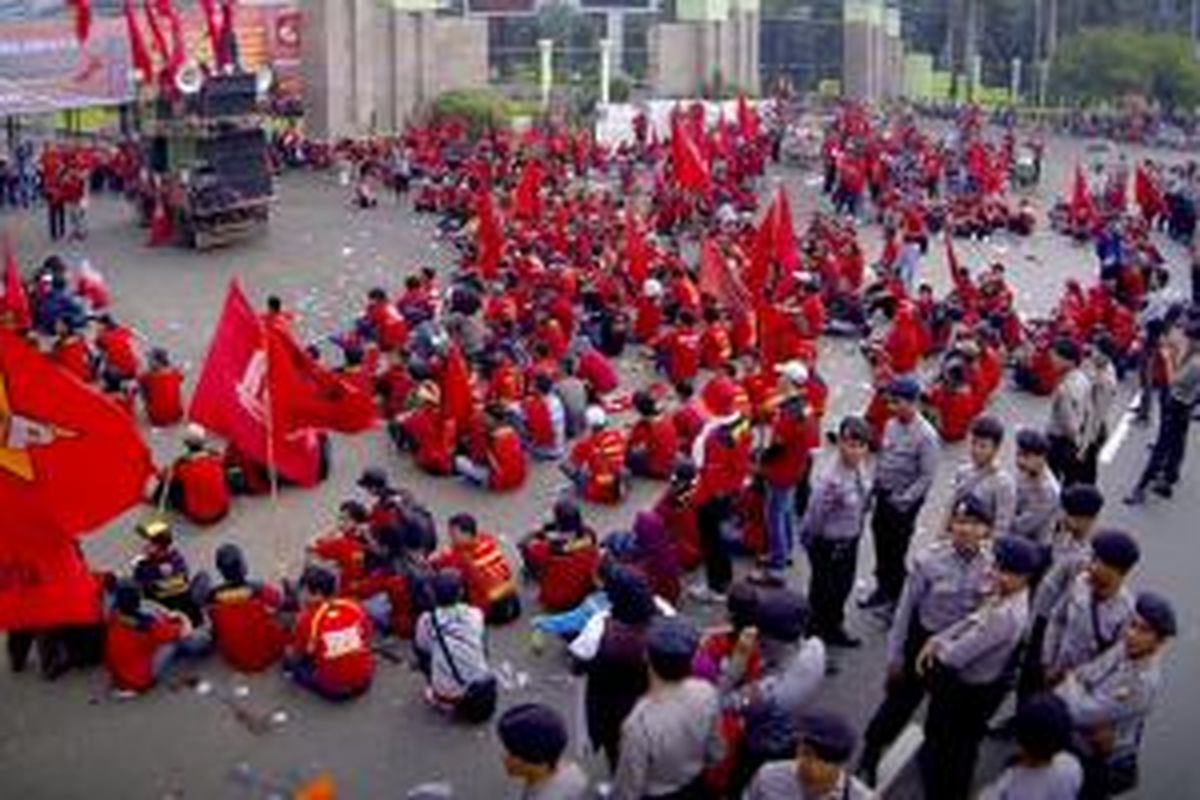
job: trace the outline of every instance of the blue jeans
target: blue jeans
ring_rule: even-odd
[[[778,487],[767,484],[765,497],[768,555],[768,568],[772,571],[781,572],[787,569],[787,561],[791,556],[795,543],[796,535],[795,500],[796,486]]]

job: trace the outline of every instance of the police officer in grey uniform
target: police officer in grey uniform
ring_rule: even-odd
[[[884,429],[881,445],[876,455],[871,529],[876,561],[876,587],[871,596],[859,604],[865,608],[893,605],[898,601],[905,579],[905,562],[918,517],[936,473],[940,452],[940,439],[936,430],[917,408],[921,385],[912,377],[900,377],[887,386],[892,415]]]
[[[1136,786],[1138,750],[1144,723],[1155,703],[1162,684],[1161,667],[1162,653],[1168,640],[1177,634],[1175,613],[1169,601],[1154,592],[1143,592],[1137,596],[1135,617],[1126,628],[1123,640],[1092,660],[1070,672],[1055,691],[1066,703],[1073,719],[1075,747],[1083,762],[1086,782],[1080,796],[1084,800],[1104,798],[1130,790]]]
[[[972,495],[980,499],[991,511],[993,529],[999,536],[1010,529],[1015,512],[1016,500],[1015,480],[1012,475],[999,464],[999,454],[1004,436],[1004,426],[997,418],[982,415],[971,424],[969,440],[970,457],[967,462],[959,466],[954,475],[951,508],[968,495]]]
[[[856,736],[850,726],[841,716],[825,711],[812,711],[799,720],[799,743],[795,760],[769,762],[757,772],[742,800],[869,800],[873,795],[870,789],[845,771],[844,766],[853,754]]]
[[[1111,530],[1097,534],[1092,543],[1093,557],[1085,571],[1078,575],[1065,596],[1049,611],[1041,653],[1041,664],[1047,688],[1052,688],[1072,669],[1090,660],[1117,642],[1134,612],[1134,599],[1125,587],[1127,576],[1140,558],[1137,542],[1125,531]]]
[[[1034,697],[1021,705],[1017,712],[1014,724],[1018,749],[1016,758],[993,783],[981,791],[978,800],[1076,800],[1083,785],[1083,772],[1080,762],[1068,749],[1071,738],[1071,717],[1065,703],[1055,695],[1046,693]]]
[[[869,426],[862,418],[850,416],[843,419],[838,430],[837,453],[833,461],[815,482],[806,512],[800,524],[800,538],[808,553],[811,565],[809,595],[814,631],[828,646],[857,647],[861,642],[844,629],[844,606],[853,588],[856,573],[858,547],[863,529],[870,488],[864,465],[871,436]]]
[[[930,705],[925,724],[925,740],[919,757],[926,797],[932,800],[966,800],[970,789],[979,747],[986,732],[988,720],[1005,696],[1028,619],[1028,582],[1041,560],[1037,547],[1020,537],[1007,536],[994,540],[993,548],[996,566],[992,596],[974,613],[930,638],[917,658],[917,672],[931,679]]]
[[[898,737],[927,694],[927,682],[916,670],[917,657],[931,636],[959,622],[978,609],[990,587],[993,561],[990,544],[991,510],[978,498],[967,496],[954,508],[948,536],[928,542],[915,555],[888,636],[888,662],[884,701],[876,711],[866,729],[864,749],[858,774],[871,784],[875,783],[878,764],[885,750]]]
[[[1046,457],[1049,447],[1047,438],[1039,430],[1021,429],[1016,436],[1016,509],[1009,533],[1025,538],[1038,545],[1048,545],[1058,517],[1060,488],[1058,481],[1048,467]]]
[[[1052,358],[1059,367],[1066,370],[1051,398],[1050,414],[1046,427],[1046,434],[1050,443],[1049,461],[1051,468],[1063,486],[1070,486],[1083,481],[1084,457],[1090,423],[1088,417],[1092,407],[1092,384],[1081,365],[1082,356],[1078,344],[1064,337],[1053,344]]]

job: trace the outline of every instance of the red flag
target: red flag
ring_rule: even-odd
[[[1135,170],[1134,183],[1134,196],[1144,218],[1150,220],[1162,213],[1165,203],[1162,191],[1158,184],[1147,171],[1144,164],[1139,164]]]
[[[316,361],[286,332],[276,327],[267,327],[266,334],[268,349],[268,377],[274,426],[281,435],[307,428],[328,429],[346,433],[358,433],[371,428],[377,420],[378,410],[373,397],[340,377]]]
[[[131,55],[132,64],[135,72],[136,80],[145,83],[153,78],[153,63],[140,27],[137,22],[132,0],[124,0],[123,12],[125,19]]]
[[[3,496],[0,501],[5,509],[5,523],[0,532],[0,630],[36,629],[71,624],[87,624],[99,621],[102,615],[101,593],[97,580],[89,571],[74,540],[57,526],[54,519],[35,506],[21,503],[18,498]]]
[[[32,323],[31,312],[27,294],[21,278],[20,272],[10,238],[6,236],[4,241],[5,259],[4,290],[3,301],[0,305],[0,311],[7,313],[16,329],[22,331],[28,329]]]
[[[263,325],[235,279],[230,283],[224,307],[193,395],[188,417],[226,438],[252,460],[271,466],[283,476],[302,485],[313,485],[318,481],[319,457],[312,432],[300,431],[293,433],[275,431],[273,453],[268,446],[268,434],[273,422],[270,417],[268,366]]]
[[[540,214],[541,207],[540,190],[542,182],[542,170],[541,163],[535,159],[530,159],[525,165],[513,195],[513,205],[516,216],[523,219],[536,219]]]
[[[790,202],[785,186],[780,185],[773,206],[773,216],[775,257],[783,268],[790,271],[798,269],[801,263],[794,227],[793,218]]]
[[[977,288],[960,262],[954,247],[952,234],[947,233],[945,237],[947,262],[953,283],[960,296],[960,301],[964,309],[971,310],[976,307],[978,296]]]
[[[476,203],[478,219],[477,240],[477,250],[478,266],[484,278],[491,280],[496,277],[503,249],[504,237],[500,221],[489,190],[480,190]]]
[[[636,213],[631,209],[628,213],[628,218],[626,236],[626,256],[629,262],[629,275],[635,287],[639,289],[648,277],[651,265],[652,255],[650,246],[646,239],[646,233]]]
[[[701,291],[714,297],[727,309],[736,313],[743,313],[750,303],[750,294],[747,289],[729,267],[728,263],[712,239],[706,237],[701,246],[698,287]]]
[[[170,50],[156,11],[157,0],[143,0],[145,13],[150,30],[154,48],[164,63],[170,59]]]
[[[198,0],[205,22],[206,31],[212,55],[213,63],[221,65],[220,52],[220,38],[221,34],[220,23],[217,18],[217,11],[215,0]]]
[[[237,65],[239,61],[239,53],[235,23],[235,5],[233,0],[222,0],[221,6],[222,12],[222,25],[219,36],[219,56],[217,60],[218,66],[223,67],[227,65]]]
[[[93,17],[90,0],[67,0],[67,6],[72,9],[75,34],[77,41],[82,45],[89,40]]]
[[[128,412],[48,359],[13,332],[0,329],[0,497],[6,520],[9,514],[24,513],[28,507],[42,508],[67,534],[79,534],[104,524],[144,498],[147,481],[153,470],[150,454]]]
[[[469,425],[474,409],[474,399],[471,381],[471,372],[464,355],[457,344],[451,344],[442,378],[442,410],[445,417],[456,421],[461,431]]]
[[[752,140],[757,138],[759,131],[759,120],[756,110],[751,107],[743,94],[739,94],[737,104],[737,119],[741,135],[746,139]]]
[[[676,183],[682,188],[700,192],[707,192],[711,186],[711,176],[708,163],[704,160],[695,141],[688,131],[686,126],[677,122],[674,126],[672,134],[672,158]]]
[[[1095,213],[1094,203],[1089,191],[1085,175],[1081,166],[1077,165],[1074,174],[1070,211],[1072,219],[1077,222],[1089,223],[1094,217]]]

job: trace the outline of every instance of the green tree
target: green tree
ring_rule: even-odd
[[[1159,102],[1169,109],[1181,108],[1192,109],[1200,102],[1200,65],[1193,59],[1191,43],[1185,36],[1171,33],[1148,33],[1134,28],[1089,28],[1081,31],[1062,42],[1052,66],[1051,93],[1063,103],[1089,105],[1118,102],[1127,95],[1138,95]]]

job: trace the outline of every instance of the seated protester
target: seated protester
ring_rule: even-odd
[[[255,460],[231,442],[226,445],[223,462],[227,483],[234,494],[255,496],[267,494],[271,489],[271,476],[265,464]]]
[[[136,419],[136,411],[137,391],[133,383],[129,380],[116,373],[105,370],[101,376],[101,388],[104,395],[115,403],[127,413],[132,418]]]
[[[359,596],[365,599],[365,606],[377,627],[403,639],[411,638],[414,634],[416,621],[420,614],[432,607],[431,587],[433,574],[424,546],[424,531],[410,519],[400,524],[389,526],[374,534],[376,553],[373,560],[377,562],[357,588]]]
[[[702,558],[700,546],[697,512],[694,500],[697,487],[698,472],[692,462],[682,462],[675,467],[669,484],[654,506],[655,513],[664,521],[667,531],[674,543],[677,558],[682,569],[690,572],[700,565]]]
[[[119,324],[109,314],[103,314],[98,317],[100,328],[95,340],[96,348],[104,370],[125,379],[135,378],[142,369],[135,345],[134,333],[128,328]]]
[[[719,700],[716,690],[710,683],[691,676],[691,667],[700,636],[692,623],[680,617],[658,617],[649,625],[646,635],[646,658],[649,668],[649,686],[621,725],[619,758],[614,777],[612,797],[616,800],[638,800],[657,797],[698,798],[707,796],[706,769],[720,759]]]
[[[215,564],[223,582],[210,591],[206,604],[206,610],[212,622],[212,631],[217,651],[228,664],[236,670],[249,673],[260,672],[281,658],[289,636],[278,615],[284,600],[283,594],[275,588],[261,582],[249,580],[244,556],[238,545],[227,543],[217,548]]]
[[[704,309],[705,326],[700,341],[700,362],[705,369],[714,370],[723,369],[733,358],[733,347],[729,328],[724,321],[720,309],[710,305]]]
[[[634,311],[633,334],[635,341],[643,345],[650,345],[657,339],[664,321],[664,314],[662,300],[664,290],[661,282],[653,278],[648,278],[643,282],[641,294],[634,303]]]
[[[50,359],[56,364],[86,383],[92,382],[96,375],[96,364],[94,355],[85,338],[81,335],[77,324],[66,318],[58,319],[56,326],[57,337],[50,352]]]
[[[874,796],[873,791],[844,769],[853,754],[857,736],[847,722],[838,715],[825,711],[813,711],[797,721],[799,743],[794,760],[776,761],[764,765],[755,775],[744,796],[744,800],[806,800],[810,798],[837,798],[841,800],[868,800]]]
[[[362,606],[356,600],[335,596],[336,582],[333,572],[319,567],[308,567],[301,578],[302,609],[296,621],[291,642],[284,660],[285,673],[298,684],[329,700],[347,700],[362,694],[370,687],[375,665],[371,645],[373,632],[370,620]]]
[[[168,475],[168,494],[171,507],[179,511],[190,521],[198,525],[212,525],[226,517],[230,507],[230,494],[226,480],[224,459],[221,455],[206,448],[205,431],[198,425],[192,424],[188,426],[184,441],[186,453],[175,461]]]
[[[625,461],[632,475],[657,480],[665,480],[670,477],[679,453],[678,434],[671,418],[661,412],[653,395],[645,391],[637,391],[633,397],[633,406],[639,416],[629,433]]]
[[[594,586],[594,575],[600,563],[601,557],[595,533],[584,524],[577,504],[570,500],[560,500],[554,505],[552,521],[523,539],[519,545],[525,569],[538,585],[538,602],[545,610],[558,611],[569,609],[581,603]]]
[[[711,416],[711,412],[700,398],[695,397],[694,385],[689,381],[674,385],[678,400],[678,405],[671,414],[671,420],[676,429],[681,452],[690,452],[692,446]]]
[[[441,391],[435,382],[425,381],[416,390],[416,408],[401,415],[388,424],[389,434],[399,449],[412,451],[416,465],[427,473],[435,475],[448,475],[453,472],[455,451],[458,429],[455,420],[444,412],[442,405]]]
[[[504,624],[520,616],[520,601],[512,569],[496,537],[489,533],[478,529],[475,518],[471,514],[460,513],[451,517],[448,526],[450,546],[433,554],[429,562],[434,569],[455,569],[465,584],[468,602],[483,612],[490,624]]]
[[[655,595],[673,604],[677,603],[681,590],[681,570],[674,544],[661,517],[652,511],[638,511],[634,521],[632,531],[632,549],[620,559],[645,577]]]
[[[626,442],[622,430],[608,427],[608,416],[600,406],[590,406],[586,414],[588,433],[573,446],[568,461],[561,465],[561,469],[574,483],[577,490],[585,500],[595,503],[612,504],[618,503],[624,494],[624,466]]]
[[[383,415],[386,419],[391,420],[404,414],[409,408],[417,385],[416,378],[410,369],[404,353],[392,352],[385,355],[384,361],[385,367],[375,380],[374,388],[382,403]]]
[[[533,379],[533,390],[520,403],[518,412],[524,441],[533,459],[541,461],[557,461],[565,454],[566,440],[566,411],[562,401],[554,391],[554,379],[549,375],[539,372]]]
[[[173,536],[170,523],[162,519],[151,519],[138,524],[137,533],[145,542],[142,552],[135,558],[132,567],[132,576],[147,599],[162,606],[168,610],[182,613],[197,627],[203,625],[204,619],[198,600],[194,595],[194,588],[201,588],[202,579],[193,580],[187,563],[182,554],[173,544]]]
[[[494,492],[512,491],[523,485],[527,476],[527,462],[521,439],[515,428],[508,423],[503,409],[492,404],[486,409],[483,423],[485,428],[483,441],[473,443],[469,453],[455,458],[455,471],[473,484],[485,487]]]
[[[107,622],[104,659],[115,689],[122,693],[142,693],[152,688],[179,657],[203,655],[211,644],[205,634],[195,632],[189,620],[184,614],[157,606],[143,604],[142,590],[136,580],[122,579],[117,582],[114,593],[114,605]]]
[[[358,597],[361,582],[365,579],[369,568],[368,553],[371,548],[371,541],[367,534],[369,515],[363,504],[353,499],[340,504],[335,530],[316,538],[308,544],[307,550],[310,555],[335,567],[339,594]]]
[[[1176,616],[1170,602],[1154,592],[1143,592],[1137,596],[1135,617],[1125,629],[1121,640],[1092,660],[1070,672],[1054,693],[1066,703],[1073,723],[1074,750],[1081,758],[1084,770],[1084,787],[1080,795],[1085,798],[1114,796],[1135,788],[1138,780],[1138,750],[1145,721],[1156,703],[1162,682],[1162,654],[1167,642],[1177,634]]]
[[[611,361],[595,348],[589,346],[584,348],[577,358],[576,371],[577,376],[585,382],[593,396],[602,397],[616,390],[619,386],[620,381],[619,376]]]
[[[407,341],[409,332],[408,324],[397,308],[390,301],[384,289],[377,287],[370,290],[368,297],[368,302],[364,317],[370,325],[372,334],[381,351],[389,353],[403,347]]]
[[[535,800],[584,800],[589,797],[587,776],[576,763],[564,757],[569,743],[566,723],[558,712],[549,706],[538,703],[523,703],[507,709],[497,722],[497,735],[503,749],[503,764],[506,773],[523,784],[523,797]]]
[[[151,350],[148,369],[137,378],[138,384],[145,407],[146,415],[151,425],[155,427],[163,427],[175,424],[183,418],[183,408],[181,394],[183,378],[182,372],[171,364],[167,352],[159,347]]]
[[[1070,744],[1072,721],[1065,703],[1054,695],[1042,694],[1032,698],[1019,706],[1015,720],[1015,733],[1018,751],[1015,759],[996,780],[982,790],[978,800],[1005,800],[1012,797],[1033,800],[1072,800],[1078,797],[1083,783],[1083,773],[1078,759],[1067,750]]]
[[[672,384],[677,385],[681,383],[695,381],[700,367],[701,351],[701,335],[696,326],[696,318],[692,312],[686,311],[679,314],[679,324],[661,337],[656,345],[659,366],[665,373]]]
[[[926,397],[926,407],[928,415],[944,442],[956,442],[966,438],[979,407],[978,400],[968,381],[965,367],[960,361],[950,361],[944,368],[936,383],[929,391]]]
[[[479,608],[464,602],[462,578],[455,569],[444,569],[433,577],[434,607],[421,615],[417,622],[413,643],[420,664],[427,677],[426,699],[435,706],[465,721],[476,723],[486,721],[494,713],[497,696],[497,681],[488,663],[487,656],[485,621]]]

